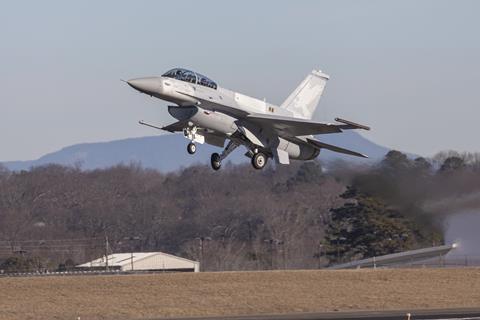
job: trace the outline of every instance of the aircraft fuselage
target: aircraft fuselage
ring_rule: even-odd
[[[282,137],[272,137],[273,133],[252,124],[242,123],[242,119],[251,114],[272,114],[287,117],[292,117],[292,113],[277,106],[255,98],[220,87],[215,89],[197,84],[161,76],[162,77],[149,77],[129,80],[128,83],[134,88],[148,95],[176,104],[179,107],[169,107],[169,113],[178,120],[187,120],[190,127],[194,126],[208,130],[205,135],[197,134],[192,140],[199,143],[209,142],[209,135],[214,135],[220,133],[230,137],[239,130],[248,131],[247,135],[255,142],[256,147],[263,149],[271,156],[271,152],[267,150],[274,145],[278,146],[287,152],[290,159],[310,160],[318,156],[319,150],[305,143],[300,139],[294,143]]]

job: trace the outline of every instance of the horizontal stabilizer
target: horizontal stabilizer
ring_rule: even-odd
[[[368,158],[368,156],[357,152],[339,147],[321,142],[320,141],[309,138],[307,138],[307,140],[310,144],[319,149],[326,149],[334,152],[346,154],[355,156],[359,157]]]
[[[357,129],[370,130],[370,127],[353,122],[348,120],[342,119],[337,117],[335,120],[336,121],[344,124],[345,125],[340,125],[340,128],[343,129]]]

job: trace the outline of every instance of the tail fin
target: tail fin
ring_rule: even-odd
[[[329,78],[329,76],[319,71],[313,70],[300,84],[283,103],[280,107],[291,111],[295,117],[307,119],[311,119],[320,99],[325,87],[326,83]]]

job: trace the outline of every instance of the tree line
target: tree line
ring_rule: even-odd
[[[227,165],[216,173],[206,166],[193,166],[165,174],[136,165],[122,165],[100,170],[83,170],[79,167],[48,165],[17,172],[0,169],[0,270],[26,269],[37,270],[73,266],[99,257],[105,253],[104,239],[108,236],[110,252],[161,251],[201,261],[203,270],[251,270],[293,268],[318,268],[333,263],[442,243],[442,217],[449,212],[448,205],[477,206],[476,201],[458,203],[458,196],[480,191],[480,157],[471,154],[443,153],[431,159],[412,159],[397,151],[391,151],[378,164],[358,166],[339,161],[323,166],[319,160],[278,167],[270,166],[260,172],[247,165]]]

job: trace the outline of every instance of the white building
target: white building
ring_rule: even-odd
[[[183,258],[160,252],[136,252],[132,253],[117,253],[108,255],[108,266],[110,270],[129,271],[166,271],[171,272],[175,271],[192,272],[199,272],[200,266],[199,262],[190,260]],[[104,270],[106,267],[106,261],[105,256],[101,257],[101,258],[76,266],[77,269],[90,270]]]

